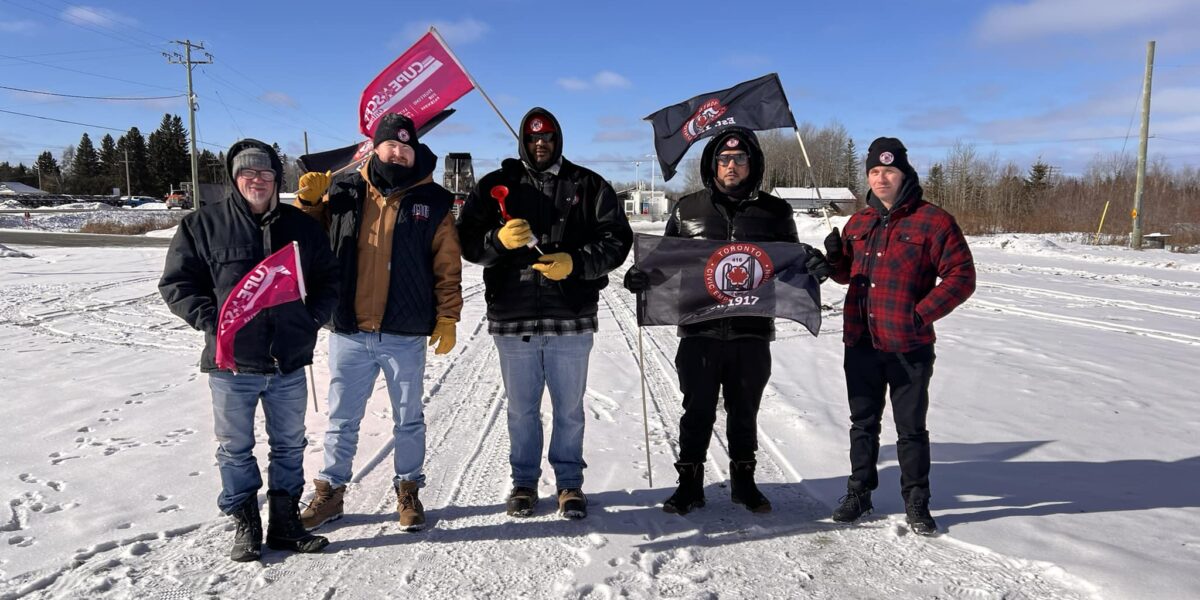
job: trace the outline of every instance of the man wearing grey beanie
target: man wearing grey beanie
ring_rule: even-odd
[[[269,516],[265,540],[271,549],[306,553],[321,551],[329,541],[311,534],[301,524],[298,503],[304,487],[303,463],[306,434],[307,381],[303,367],[311,363],[319,327],[329,319],[337,302],[337,265],[323,229],[297,208],[277,202],[283,166],[271,146],[249,139],[236,142],[227,153],[228,175],[235,186],[224,200],[209,204],[186,216],[180,223],[167,257],[159,289],[170,310],[206,336],[200,363],[201,371],[209,375],[216,437],[218,441],[217,462],[222,488],[217,507],[235,520],[236,528],[230,558],[241,563],[260,559],[263,531],[257,494],[263,482],[255,455],[255,414],[261,402],[270,452],[267,473]],[[233,348],[234,369],[221,369],[214,361],[219,310],[230,295],[240,292],[239,282],[266,257],[296,242],[306,298],[264,309],[236,332]]]

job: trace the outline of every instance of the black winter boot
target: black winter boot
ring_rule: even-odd
[[[848,490],[846,495],[839,499],[839,505],[832,514],[832,520],[841,523],[851,523],[857,520],[862,516],[871,512],[873,505],[871,501],[871,491],[867,490],[857,492],[852,490]]]
[[[328,543],[327,538],[309,533],[302,525],[298,506],[299,498],[281,490],[269,490],[268,494],[269,508],[269,520],[266,539],[268,546],[275,550],[284,550],[303,553],[312,553],[321,551]]]
[[[674,465],[679,475],[677,488],[670,498],[665,501],[663,505],[664,512],[675,514],[686,514],[692,510],[704,506],[705,502],[703,487],[703,479],[704,463],[675,463]]]
[[[934,536],[937,532],[937,526],[928,508],[929,498],[926,493],[913,492],[906,500],[906,521],[913,533],[923,536]]]
[[[772,511],[772,506],[770,502],[757,488],[754,478],[756,466],[756,460],[730,461],[731,493],[731,499],[733,503],[743,505],[753,513],[768,513]]]
[[[231,515],[234,519],[236,524],[234,539],[230,553],[231,560],[238,562],[247,562],[260,560],[261,554],[261,546],[263,538],[263,532],[260,513],[256,495],[252,495]]]

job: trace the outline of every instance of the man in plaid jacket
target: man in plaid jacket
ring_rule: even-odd
[[[960,228],[949,213],[923,200],[917,174],[908,162],[906,149],[899,139],[880,137],[870,145],[866,161],[869,187],[867,207],[851,216],[841,236],[836,229],[825,239],[828,260],[834,267],[831,279],[849,286],[844,307],[845,372],[851,417],[850,454],[852,469],[846,493],[832,517],[837,522],[852,522],[872,510],[871,493],[878,485],[877,463],[881,420],[885,405],[885,391],[889,391],[898,438],[897,447],[907,522],[915,534],[932,535],[938,530],[929,510],[930,444],[925,420],[929,404],[928,388],[935,360],[933,322],[947,315],[974,292],[976,275],[972,255]]]

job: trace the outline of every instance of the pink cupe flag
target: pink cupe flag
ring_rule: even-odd
[[[294,241],[261,262],[241,280],[222,305],[218,316],[216,362],[218,368],[236,371],[234,356],[234,340],[237,332],[263,309],[297,300],[303,301],[306,295],[302,270],[299,255],[298,243]]]

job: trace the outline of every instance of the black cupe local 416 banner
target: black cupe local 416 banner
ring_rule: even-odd
[[[805,267],[806,252],[802,244],[782,242],[749,242],[694,239],[635,234],[634,246],[635,266],[649,276],[650,287],[638,297],[638,322],[639,326],[660,325],[685,325],[724,317],[751,316],[782,318],[798,322],[815,336],[820,328],[821,318],[820,285]]]
[[[773,73],[726,89],[699,95],[686,101],[664,108],[644,118],[653,123],[655,147],[665,180],[669,180],[675,174],[677,165],[695,141],[712,136],[731,126],[738,126],[753,130],[765,130],[796,126],[777,74]]]

